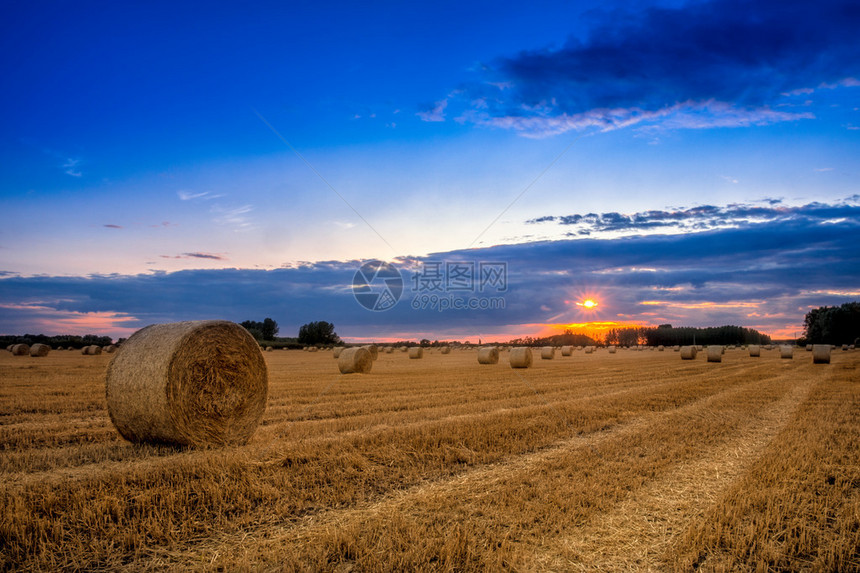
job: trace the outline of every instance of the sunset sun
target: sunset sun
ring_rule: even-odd
[[[579,306],[583,307],[587,309],[592,309],[598,306],[598,302],[594,300],[589,298],[581,302],[575,303]]]

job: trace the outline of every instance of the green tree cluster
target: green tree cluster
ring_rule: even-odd
[[[337,344],[342,341],[335,331],[333,324],[325,321],[318,321],[305,324],[300,327],[298,335],[298,343],[305,345],[330,344]]]
[[[812,310],[807,313],[804,320],[804,337],[799,342],[806,344],[853,344],[860,336],[860,302],[849,302],[837,307],[820,307]]]

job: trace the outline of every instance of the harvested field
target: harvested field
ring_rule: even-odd
[[[7,570],[287,570],[374,571],[431,570],[604,571],[859,570],[860,562],[860,352],[833,353],[831,364],[813,364],[809,353],[781,361],[778,349],[751,358],[747,349],[727,350],[720,363],[707,363],[705,353],[687,361],[670,352],[579,353],[535,362],[530,369],[511,369],[506,355],[495,365],[478,365],[475,351],[426,354],[422,360],[410,360],[405,353],[380,353],[369,374],[343,377],[330,354],[295,351],[265,353],[270,379],[268,406],[260,428],[247,445],[196,449],[127,443],[114,430],[105,408],[104,374],[112,355],[88,356],[55,352],[37,359],[0,353],[0,497],[0,568]]]

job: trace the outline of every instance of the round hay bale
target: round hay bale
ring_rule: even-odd
[[[814,364],[829,364],[831,357],[831,350],[829,345],[821,345],[815,344],[812,350]]]
[[[532,364],[532,352],[530,347],[515,347],[510,352],[509,360],[511,368],[529,368]]]
[[[373,360],[370,351],[365,347],[352,347],[343,349],[338,358],[338,366],[341,374],[362,373],[368,373],[372,370]]]
[[[680,351],[681,347],[680,345],[676,345],[673,347],[673,351],[678,352]]]
[[[696,358],[697,352],[697,346],[682,346],[680,349],[680,355],[682,360],[692,360]]]
[[[477,358],[479,364],[497,364],[499,361],[499,348],[492,346],[494,347],[485,347],[478,350]]]
[[[101,355],[102,353],[102,349],[100,346],[96,345],[91,345],[87,347],[86,354],[89,355]]]
[[[748,349],[750,358],[751,357],[760,357],[761,352],[760,351],[760,346],[758,345],[749,345]]]
[[[419,359],[423,358],[423,347],[413,347],[408,349],[408,357],[411,359]]]
[[[38,343],[31,346],[29,350],[30,356],[35,357],[42,357],[47,356],[51,349],[48,345]]]
[[[590,354],[593,353],[594,349],[592,346],[589,346],[585,347],[585,352],[586,354]]]
[[[390,354],[394,352],[394,347],[390,346],[384,348],[384,352],[388,354]]]
[[[64,347],[62,346],[58,346],[56,350],[60,351],[64,350]]]
[[[843,344],[842,347],[842,351],[848,351],[848,346],[847,344]]]
[[[272,346],[267,346],[265,350],[268,352],[272,352],[274,350]]]
[[[573,346],[567,345],[561,347],[561,355],[564,356],[571,356],[573,351]]]
[[[102,346],[103,351],[107,353],[112,353],[116,351],[117,347],[114,345],[107,345],[103,347]]]
[[[658,345],[657,348],[657,350],[661,352],[665,350],[665,346],[663,345]]]
[[[370,352],[372,360],[377,360],[378,356],[378,346],[374,344],[370,345],[365,345],[364,348],[365,348]]]
[[[338,359],[344,349],[344,347],[335,347],[333,350],[333,358]]]
[[[805,350],[807,351],[811,351],[813,350],[813,346],[812,344],[808,344],[805,346]]]
[[[265,410],[268,390],[268,373],[260,347],[248,331],[235,323],[221,320],[205,320],[151,325],[136,332],[124,342],[108,367],[106,381],[107,404],[111,419],[122,436],[133,442],[148,442],[186,445],[247,443],[259,424]]]
[[[11,352],[14,345],[15,344],[10,344],[6,346],[6,351]]]
[[[785,359],[793,359],[793,347],[790,345],[781,345],[779,349],[780,349],[780,358]]]
[[[409,350],[407,346],[401,346],[399,348],[401,352],[408,352],[408,350]]]
[[[315,346],[312,346],[308,348],[308,351],[313,353],[319,351],[319,348]]]
[[[549,360],[554,359],[555,355],[555,348],[551,346],[546,346],[541,348],[541,359]]]
[[[440,349],[441,354],[450,354],[451,350],[452,349],[448,346],[445,346]]]
[[[12,345],[10,352],[15,356],[26,356],[30,354],[30,346],[22,343],[23,344],[18,344]]]
[[[618,351],[617,350],[616,346],[612,345],[610,345],[607,349],[608,353],[610,354],[614,354]]]
[[[707,362],[721,362],[721,358],[725,351],[724,347],[721,345],[709,345],[707,349]]]

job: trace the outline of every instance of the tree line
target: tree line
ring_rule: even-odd
[[[668,324],[655,327],[635,327],[612,329],[607,332],[604,341],[608,345],[628,346],[639,345],[660,346],[690,345],[694,344],[709,345],[733,345],[768,344],[772,342],[771,337],[753,329],[731,325],[701,328],[693,327],[674,327]]]
[[[831,344],[835,345],[848,344],[860,344],[860,302],[849,302],[837,307],[824,306],[812,310],[807,313],[804,320],[804,337],[797,342],[801,344]]]
[[[5,348],[11,344],[27,344],[31,346],[36,343],[45,344],[53,348],[57,348],[61,347],[68,348],[80,348],[91,345],[104,346],[113,344],[112,339],[108,336],[101,336],[89,334],[83,336],[71,335],[65,335],[49,336],[42,334],[26,334],[22,335],[0,335],[0,348]]]

